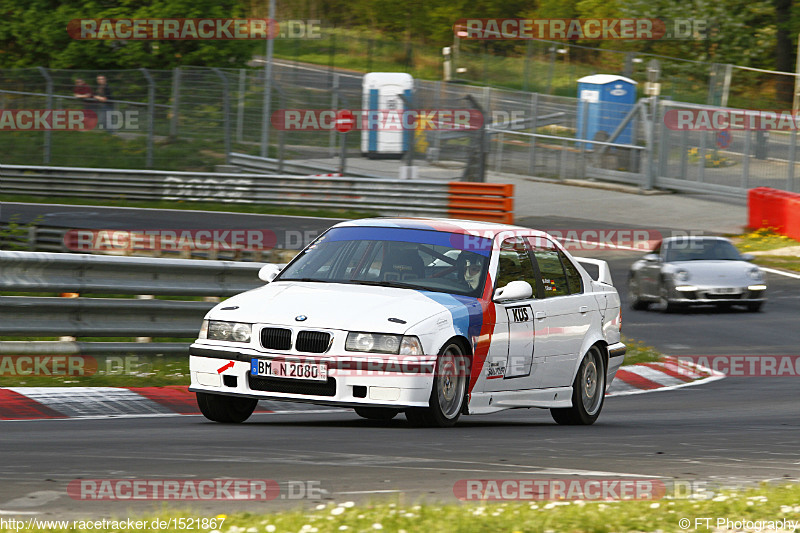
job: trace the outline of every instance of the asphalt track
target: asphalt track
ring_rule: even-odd
[[[36,513],[40,517],[84,518],[106,516],[126,517],[161,508],[162,502],[100,502],[72,500],[66,493],[67,483],[76,479],[190,479],[235,478],[276,480],[282,494],[271,502],[174,502],[167,505],[203,514],[237,510],[266,511],[325,501],[365,501],[375,498],[456,502],[452,486],[461,479],[639,477],[708,482],[715,485],[741,485],[766,480],[800,480],[800,413],[797,377],[767,378],[728,378],[710,383],[669,391],[608,399],[598,423],[588,427],[558,427],[544,410],[520,410],[479,417],[465,417],[457,427],[445,430],[408,428],[402,415],[389,422],[366,421],[349,412],[256,415],[241,426],[221,426],[196,416],[153,418],[1,422],[0,441],[0,514]],[[666,315],[657,311],[623,311],[623,333],[672,354],[800,354],[796,324],[800,311],[800,280],[769,274],[770,298],[762,313],[702,309]],[[624,300],[627,269],[637,253],[587,251],[585,255],[607,259]],[[593,227],[591,221],[547,219],[547,228]],[[534,218],[519,223],[542,227]],[[311,489],[312,497],[292,498]]]

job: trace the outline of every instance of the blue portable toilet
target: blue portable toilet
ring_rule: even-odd
[[[362,85],[362,103],[365,113],[376,113],[380,116],[386,118],[387,114],[395,112],[401,113],[406,109],[406,105],[400,97],[402,95],[406,101],[411,101],[414,87],[414,79],[410,74],[391,72],[372,72],[364,75]],[[380,120],[375,123],[367,122],[362,130],[361,143],[361,151],[363,155],[371,159],[386,158],[401,158],[409,149],[414,133],[414,129],[382,128]]]
[[[576,137],[588,140],[607,140],[634,107],[636,100],[636,82],[623,76],[604,74],[598,74],[584,77],[578,80],[578,100]],[[632,144],[633,122],[630,122],[613,142],[624,144]],[[592,149],[592,143],[585,143],[585,149]]]

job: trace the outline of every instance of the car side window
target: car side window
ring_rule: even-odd
[[[544,290],[544,298],[566,295],[570,293],[566,274],[560,258],[558,249],[550,240],[543,237],[529,237],[529,241],[532,247],[534,256],[538,265]]]
[[[510,281],[520,280],[529,282],[533,290],[534,298],[536,293],[536,275],[526,246],[522,238],[518,237],[505,239],[501,245],[499,253],[499,261],[496,288],[505,287]]]
[[[583,292],[583,280],[576,266],[572,262],[561,250],[557,250],[557,251],[565,270],[570,294],[577,294]]]

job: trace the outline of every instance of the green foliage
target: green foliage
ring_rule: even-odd
[[[246,16],[241,2],[234,0],[123,0],[116,2],[108,0],[73,0],[69,2],[58,0],[0,0],[0,13],[5,21],[0,26],[0,67],[5,68],[43,66],[51,68],[107,69],[146,68],[168,68],[181,65],[205,65],[229,67],[243,66],[252,55],[253,43],[248,41],[145,41],[123,40],[73,40],[66,32],[67,25],[72,19],[125,18],[215,18]]]
[[[9,218],[9,222],[4,226],[0,224],[0,249],[5,250],[19,250],[21,251],[28,250],[28,237],[30,230],[38,225],[44,217],[40,216],[28,223],[22,225],[19,221],[19,214],[14,214]]]

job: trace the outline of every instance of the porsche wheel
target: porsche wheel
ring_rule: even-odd
[[[636,279],[634,274],[631,274],[629,278],[629,297],[631,310],[646,310],[649,306],[649,302],[642,300],[638,281]]]

